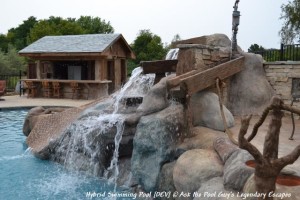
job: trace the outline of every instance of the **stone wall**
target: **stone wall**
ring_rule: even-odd
[[[229,60],[230,58],[230,51],[228,51],[220,50],[220,48],[211,46],[209,45],[195,44],[181,44],[177,46],[180,49],[178,55],[178,61],[176,75],[180,75],[193,70],[201,70],[203,71],[225,62]]]
[[[280,96],[283,100],[285,104],[290,104],[292,100],[292,85],[293,79],[300,79],[300,62],[293,62],[287,61],[289,62],[270,62],[264,63],[264,70],[265,68],[267,78],[273,88],[278,96]],[[299,107],[300,109],[300,102],[294,102],[294,106]]]
[[[176,71],[176,75],[180,75],[188,72],[193,70],[197,70],[204,71],[226,62],[230,60],[230,49],[226,48],[211,46],[213,45],[195,44],[178,44],[177,47],[179,48],[178,57],[178,62]],[[229,79],[223,80],[226,84],[223,94],[223,99],[226,106],[227,103],[227,87],[229,84]],[[215,86],[212,86],[206,90],[208,90],[218,94],[217,90]]]

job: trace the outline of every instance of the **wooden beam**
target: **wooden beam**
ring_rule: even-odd
[[[216,79],[219,78],[222,80],[227,78],[239,72],[243,69],[244,57],[240,57],[238,58],[219,65],[210,69],[200,72],[191,76],[185,78],[181,80],[180,87],[181,90],[185,91],[186,94],[191,95],[197,92],[207,88],[215,84]]]
[[[189,72],[183,74],[167,80],[167,87],[170,91],[170,89],[176,87],[180,85],[182,79],[186,78],[195,74],[199,72],[199,70],[193,70]]]
[[[141,62],[141,66],[143,69],[144,74],[154,73],[159,74],[169,72],[176,72],[176,68],[177,66],[178,60],[159,60],[157,61],[147,61]]]

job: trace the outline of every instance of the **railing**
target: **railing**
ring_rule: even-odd
[[[254,52],[254,53],[262,55],[262,56],[267,62],[278,61],[300,61],[300,44],[287,45],[281,44],[281,45],[280,49],[271,49],[262,51],[258,51]]]
[[[16,86],[21,84],[18,84],[21,79],[21,71],[20,74],[8,75],[4,75],[0,74],[0,80],[5,80],[6,82],[6,92],[15,92],[16,90]],[[21,92],[21,87],[20,90]]]

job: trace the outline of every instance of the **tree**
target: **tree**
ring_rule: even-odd
[[[164,47],[160,37],[150,32],[150,30],[141,30],[138,35],[136,39],[134,41],[132,45],[132,48],[135,54],[136,54],[136,58],[135,63],[138,64],[142,61],[146,61],[159,60],[163,59],[166,54],[167,53],[165,48]]]
[[[136,55],[136,59],[134,60],[129,60],[127,66],[128,66],[127,70],[129,75],[130,75],[132,70],[139,65],[141,61],[145,61],[160,60],[164,58],[167,52],[167,48],[164,48],[163,44],[160,37],[150,32],[150,30],[140,30],[140,31],[137,37],[131,45],[132,49]]]
[[[248,52],[251,53],[257,52],[261,52],[265,51],[265,48],[257,44],[253,44],[248,48]]]
[[[18,74],[20,70],[23,71],[25,70],[26,63],[25,58],[19,56],[16,49],[11,45],[9,45],[8,48],[8,52],[6,53],[0,51],[0,74]]]
[[[279,33],[280,33],[281,39],[283,44],[292,44],[296,38],[299,42],[300,40],[300,0],[292,0],[294,1],[290,1],[286,4],[283,4],[281,7],[282,12],[280,18],[284,20],[283,26],[282,27]]]
[[[114,28],[110,24],[110,22],[106,22],[105,20],[101,20],[101,18],[97,17],[94,18],[90,16],[81,16],[79,19],[71,18],[64,19],[60,17],[51,16],[49,19],[41,20],[37,23],[35,25],[31,30],[28,37],[28,44],[29,44],[45,36],[54,35],[72,35],[85,34],[114,33]]]
[[[104,33],[112,33],[114,32],[114,28],[110,25],[110,22],[107,22],[98,17],[92,18],[94,17],[88,16],[82,16],[75,22],[81,27],[84,29],[85,34],[89,34]]]
[[[7,52],[8,48],[9,41],[8,40],[6,35],[2,34],[0,34],[0,51],[2,51]]]
[[[74,35],[83,34],[84,30],[80,25],[75,22],[75,19],[71,18],[65,19],[58,17],[51,16],[49,19],[45,20],[41,20],[37,23],[34,26],[31,30],[28,36],[28,44],[32,43],[37,40],[45,36],[56,35]]]
[[[24,20],[22,24],[20,24],[17,28],[13,28],[8,31],[8,33],[9,43],[13,44],[16,48],[16,49],[20,49],[19,50],[27,46],[27,36],[31,30],[37,22],[37,20],[35,17],[31,16],[26,20]]]
[[[8,33],[6,35],[2,34],[0,36],[0,50],[7,52],[8,50],[8,44],[12,44],[14,46],[19,50],[27,46],[27,35],[29,34],[30,30],[37,22],[36,18],[32,16],[25,20],[24,20],[22,24],[21,23],[18,27],[9,29]]]

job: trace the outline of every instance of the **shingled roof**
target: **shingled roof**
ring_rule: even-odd
[[[54,36],[46,36],[38,40],[20,51],[19,52],[20,54],[33,53],[97,53],[102,52],[114,43],[118,39],[123,36],[120,34],[87,34],[85,35],[76,35]],[[124,40],[126,43],[125,39]]]

